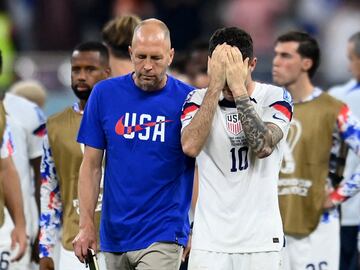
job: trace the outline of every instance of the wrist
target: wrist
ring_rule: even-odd
[[[94,220],[88,219],[87,219],[83,221],[80,221],[79,225],[79,229],[82,230],[95,230],[95,225],[93,221]]]
[[[245,102],[249,101],[249,96],[244,94],[243,95],[233,96],[234,98],[235,103],[240,102]]]
[[[248,95],[246,87],[245,86],[243,87],[235,88],[231,88],[231,91],[235,100],[237,98],[245,99],[249,98],[249,95]]]
[[[223,90],[224,86],[223,84],[216,82],[215,82],[212,80],[210,80],[208,88],[208,91],[219,92],[221,92]]]

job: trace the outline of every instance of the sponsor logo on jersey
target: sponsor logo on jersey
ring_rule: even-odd
[[[125,115],[120,117],[116,124],[115,129],[116,134],[122,136],[127,139],[131,139],[135,138],[135,134],[141,140],[147,140],[158,141],[165,142],[165,124],[174,120],[166,120],[165,116],[156,116],[156,120],[152,122],[153,118],[150,114],[143,114],[137,115],[137,113],[125,113]]]
[[[228,131],[234,135],[236,135],[240,134],[242,130],[242,126],[240,121],[238,113],[228,113],[230,114],[226,114],[226,127]]]
[[[284,115],[288,120],[289,121],[291,121],[293,113],[292,107],[291,103],[290,103],[286,101],[277,101],[269,106],[273,108]]]

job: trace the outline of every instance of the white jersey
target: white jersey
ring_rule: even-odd
[[[347,104],[352,112],[356,117],[360,118],[360,108],[359,104],[360,100],[360,83],[353,79],[343,85],[335,86],[329,90],[329,94],[341,100]],[[354,196],[341,204],[341,224],[347,226],[358,226],[360,223],[360,192]],[[359,156],[354,153],[354,151],[349,151],[347,156],[345,169],[344,172],[344,178],[346,179],[350,178],[360,164],[360,160]]]
[[[13,155],[14,151],[14,147],[12,135],[8,124],[7,123],[3,134],[3,136],[0,151],[0,155],[1,159],[4,159],[8,157]]]
[[[4,106],[7,113],[7,121],[12,132],[12,135],[16,150],[12,156],[16,168],[19,175],[24,203],[24,210],[27,227],[27,232],[32,241],[37,234],[38,228],[38,213],[34,195],[34,185],[32,169],[29,160],[42,156],[42,143],[45,130],[45,118],[41,110],[36,104],[21,97],[8,93],[4,97]]]
[[[222,100],[217,107],[209,136],[199,156],[196,158],[199,170],[199,195],[195,211],[192,248],[197,249],[217,252],[236,253],[279,251],[284,245],[284,238],[278,202],[277,186],[279,171],[282,159],[284,145],[292,115],[292,104],[291,97],[287,91],[281,88],[265,84],[257,83],[250,99],[255,109],[262,121],[276,124],[283,131],[283,138],[271,155],[263,159],[258,159],[249,148],[235,106],[228,107]],[[182,122],[183,128],[189,124],[200,106],[205,95],[206,89],[194,90],[185,102],[183,110]]]

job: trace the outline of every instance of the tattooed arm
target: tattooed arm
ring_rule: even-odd
[[[264,158],[270,155],[274,149],[276,145],[283,137],[283,133],[280,128],[276,125],[272,123],[264,123],[260,118],[256,112],[248,96],[244,96],[235,98],[236,107],[239,114],[240,120],[249,146],[257,156],[259,158]]]
[[[183,151],[187,156],[195,157],[199,154],[209,135],[214,116],[218,103],[220,94],[224,87],[225,83],[225,72],[223,59],[226,56],[225,45],[218,45],[213,52],[209,62],[210,78],[210,83],[200,107],[188,125],[183,128],[181,136],[181,142]]]
[[[248,89],[252,81],[250,76],[249,57],[244,60],[240,51],[237,47],[228,47],[226,61],[226,77],[228,85],[233,95],[242,126],[249,146],[259,159],[270,155],[278,142],[283,138],[283,131],[276,125],[272,123],[264,123],[257,114],[249,98]]]

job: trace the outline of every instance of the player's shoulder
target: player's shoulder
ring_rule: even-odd
[[[199,89],[194,89],[190,92],[189,92],[185,101],[185,103],[190,103],[188,102],[197,103],[201,103],[206,93],[207,89],[208,88],[201,88]]]
[[[7,93],[4,100],[4,105],[7,112],[19,121],[25,126],[31,128],[35,125],[38,125],[46,122],[46,118],[42,110],[37,104],[22,97]]]
[[[351,80],[343,84],[332,86],[334,87],[329,88],[328,93],[336,97],[341,97],[357,85],[357,83],[355,79],[351,79]]]
[[[66,121],[67,117],[71,112],[72,114],[73,108],[69,107],[68,107],[63,110],[48,117],[46,124],[47,126],[49,125],[61,123],[61,122]]]
[[[18,108],[16,109],[22,110],[32,109],[31,110],[39,106],[37,104],[23,97],[19,96],[9,93],[5,94],[4,105],[6,107]]]
[[[196,88],[193,86],[179,79],[174,77],[174,76],[167,74],[168,78],[168,79],[175,87],[181,91],[182,91],[186,94],[187,94]]]
[[[345,105],[345,103],[339,99],[338,98],[338,97],[331,95],[330,94],[326,92],[322,92],[320,96],[324,102],[328,103],[330,107],[331,106],[335,106],[336,105],[341,106]]]
[[[266,83],[264,83],[256,82],[256,84],[255,89],[259,89],[259,91],[258,91],[262,97],[264,101],[265,105],[269,105],[275,102],[286,102],[292,105],[293,103],[292,97],[290,93],[285,88]]]

